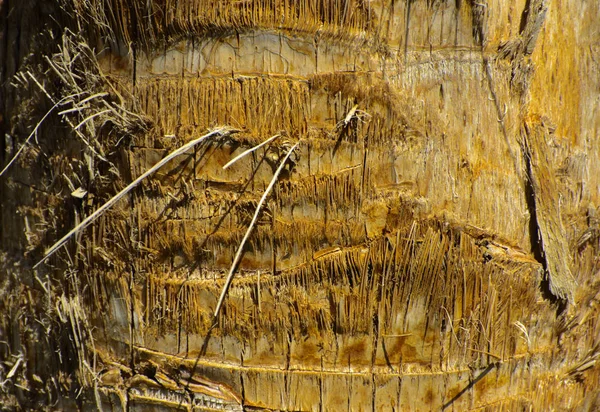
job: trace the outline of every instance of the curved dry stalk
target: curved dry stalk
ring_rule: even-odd
[[[252,220],[241,242],[227,277],[214,313],[214,319],[213,323],[216,324],[217,318],[226,296],[234,275],[236,267],[241,257],[244,246],[251,233],[262,206],[271,190],[277,180],[278,176],[282,170],[291,154],[301,142],[298,142],[289,150],[276,171],[271,181],[262,196],[257,206]]]
[[[89,116],[79,123],[74,129],[77,130],[86,123],[94,118],[106,113],[111,112],[111,110],[107,110],[109,109],[101,111]]]
[[[0,172],[1,177],[10,166],[11,166],[21,153],[35,134],[40,126],[44,121],[48,117],[52,111],[62,104],[67,100],[77,95],[83,93],[78,93],[78,94],[67,96],[63,98],[54,104],[42,118],[37,124],[33,130],[22,145],[17,152],[8,163]]]
[[[281,136],[278,134],[276,134],[258,145],[253,147],[253,148],[247,150],[240,154],[223,166],[223,169],[226,169],[233,164],[246,155],[251,153],[261,147]]]
[[[93,148],[90,143],[81,132],[77,129],[75,129],[73,124],[71,120],[65,117],[65,119],[69,125],[73,128],[73,130],[88,148],[99,158],[104,161],[108,162],[104,155],[100,153]],[[54,102],[54,99],[39,81],[28,70],[27,74],[36,84],[40,89],[50,100],[50,101]],[[86,91],[81,91],[70,96],[77,96],[82,94],[89,93]],[[100,151],[102,151],[100,147]]]
[[[231,132],[231,128],[221,127],[210,132],[188,143],[172,152],[140,176],[85,219],[79,224],[48,249],[47,249],[43,258],[32,267],[35,269],[52,255],[74,235],[84,229],[136,186],[143,180],[155,172],[175,157],[185,152],[209,137],[217,135],[223,135],[228,132]]]
[[[100,98],[108,96],[109,94],[105,92],[101,92],[103,93],[97,93],[86,98],[76,103],[74,103],[74,107],[62,111],[57,114],[62,115],[64,115],[69,113],[76,112],[77,112],[90,107],[88,105],[84,106],[84,104],[96,98]]]
[[[358,105],[354,105],[348,113],[345,118],[343,122],[344,122],[344,125],[348,125],[353,117],[357,111],[358,107]]]

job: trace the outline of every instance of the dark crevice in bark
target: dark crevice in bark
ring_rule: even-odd
[[[286,356],[285,367],[283,376],[284,380],[284,384],[285,398],[287,403],[289,403],[291,398],[291,386],[290,375],[291,353],[291,346],[294,339],[292,331],[288,331],[287,337],[286,348]]]
[[[454,20],[454,47],[458,47],[459,42],[458,41],[458,37],[460,21],[460,16],[461,0],[455,0]]]
[[[244,374],[240,373],[240,384],[241,390],[240,388],[241,402],[242,410],[246,411],[245,402],[246,397],[245,390]],[[241,353],[240,356],[241,365],[243,366],[244,362],[243,353]]]
[[[130,269],[130,273],[129,292],[131,301],[130,304],[130,351],[130,366],[131,370],[135,373],[135,364],[134,345],[135,323],[134,298],[134,284],[135,268],[132,263]]]
[[[125,402],[126,412],[130,412],[131,411],[131,407],[130,396],[131,388],[127,388],[125,392]]]
[[[136,83],[137,77],[137,50],[138,44],[137,42],[140,36],[139,31],[139,24],[136,11],[132,10],[131,16],[132,20],[133,32],[134,40],[131,45],[132,63],[132,81],[133,89],[135,90]]]
[[[520,25],[519,29],[519,33],[521,34],[525,31],[527,24],[528,19],[530,12],[531,4],[531,0],[526,0],[525,6],[521,15]]]
[[[377,386],[376,377],[375,379],[376,374],[372,373],[371,377],[372,379],[371,381],[372,389],[371,408],[373,412],[376,412],[377,408],[376,404]]]
[[[408,42],[410,23],[411,3],[415,0],[408,0],[406,5],[405,24],[405,28],[404,49],[404,59],[406,65],[407,63]]]
[[[8,102],[6,96],[5,88],[9,86],[7,85],[8,75],[8,49],[9,45],[8,36],[8,25],[9,21],[8,10],[10,6],[10,0],[5,2],[0,2],[0,20],[2,23],[2,37],[3,41],[0,45],[0,61],[2,66],[0,68],[0,90],[2,90],[2,99],[0,99],[0,164],[4,165],[6,144],[5,138],[6,134],[7,112],[6,107]]]
[[[375,368],[376,364],[376,360],[378,345],[378,340],[380,332],[380,318],[377,311],[373,315],[372,324],[374,337],[373,338],[373,347],[371,357],[371,374],[372,396],[372,412],[376,411],[376,391],[377,389]],[[380,306],[381,298],[381,292],[380,290],[378,300],[378,307]]]
[[[471,8],[472,30],[472,35],[476,45],[483,47],[486,42],[486,32],[485,17],[487,9],[487,5],[481,3],[475,0],[471,0],[469,3]]]
[[[183,314],[180,310],[177,316],[177,353],[181,353],[181,341],[182,333],[184,333],[183,326]],[[178,294],[178,304],[180,305],[182,304],[181,299],[181,294]]]
[[[9,68],[8,59],[8,49],[9,45],[8,36],[9,15],[8,10],[12,2],[8,1],[0,2],[0,20],[2,28],[2,42],[0,45],[0,125],[0,165],[4,165],[7,152],[6,149],[6,139],[8,130],[7,126],[8,118],[7,120],[8,109],[7,111],[8,100],[6,90],[8,87],[8,72]],[[4,227],[3,220],[3,209],[8,206],[8,202],[0,202],[0,227]],[[0,198],[5,199],[5,179],[0,180]],[[0,245],[5,251],[7,246],[5,243],[6,235],[0,235]]]
[[[556,296],[552,292],[550,286],[550,281],[547,262],[545,258],[543,243],[541,237],[541,231],[537,216],[537,211],[535,195],[535,189],[533,183],[533,174],[529,150],[526,146],[524,149],[524,157],[526,172],[524,181],[526,202],[528,211],[530,215],[529,228],[529,234],[531,246],[531,252],[536,261],[542,265],[543,275],[540,284],[540,290],[544,299],[548,300],[551,303],[557,305],[557,317],[566,309],[567,301]]]
[[[389,356],[385,343],[385,339],[382,339],[382,349],[385,360],[387,365],[390,370],[390,371],[394,372],[394,369],[389,358]]]
[[[544,24],[548,7],[545,0],[527,0],[526,4],[522,13],[520,23],[519,32],[518,36],[500,45],[498,50],[500,58],[506,58],[510,60],[518,60],[524,57],[532,54],[535,48],[539,34]]]
[[[402,391],[402,376],[400,375],[399,374],[397,380],[398,378],[397,392],[396,397],[397,395],[397,404],[399,407],[399,409],[402,409],[401,395]]]
[[[323,412],[323,394],[324,390],[323,385],[323,380],[322,373],[324,368],[323,355],[321,355],[321,361],[320,359],[321,367],[321,372],[318,379],[319,383],[319,412]]]
[[[348,354],[348,372],[350,372],[346,374],[346,380],[348,392],[347,403],[347,409],[348,411],[352,411],[352,377],[350,371],[351,373],[351,365],[350,354]]]

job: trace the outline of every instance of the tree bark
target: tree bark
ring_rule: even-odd
[[[434,410],[593,409],[599,407],[600,325],[598,321],[600,164],[600,33],[596,29],[600,8],[595,2],[544,0],[480,2],[470,1],[250,0],[246,1],[0,0],[1,39],[0,158],[1,267],[0,290],[0,401],[15,408],[135,410],[364,410]],[[248,150],[228,168],[222,166]]]

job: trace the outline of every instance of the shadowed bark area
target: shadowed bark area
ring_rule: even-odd
[[[594,409],[598,407],[600,328],[598,323],[600,164],[600,57],[599,6],[590,2],[547,0],[499,1],[289,0],[207,1],[63,0],[35,2],[0,1],[1,36],[0,163],[1,264],[0,299],[0,401],[9,407],[30,409],[175,410],[434,410]]]

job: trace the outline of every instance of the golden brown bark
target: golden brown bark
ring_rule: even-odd
[[[600,343],[597,302],[599,274],[600,103],[598,5],[588,2],[548,0],[498,1],[290,0],[204,1],[66,0],[40,3],[2,2],[2,168],[1,184],[2,264],[0,374],[4,403],[29,407],[126,409],[421,410],[593,409],[598,406],[598,358]],[[86,219],[162,159],[212,129],[210,136],[148,175],[88,225]],[[213,317],[229,271],[235,274],[221,310]],[[280,136],[224,169],[230,160],[274,135]],[[80,228],[60,249],[47,250],[73,228]],[[237,266],[233,260],[249,227],[249,237]],[[259,201],[272,181],[273,190],[257,213]]]

